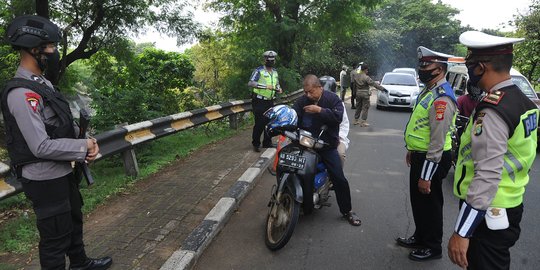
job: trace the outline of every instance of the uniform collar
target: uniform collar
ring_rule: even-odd
[[[507,80],[501,82],[493,86],[488,92],[490,93],[492,92],[500,89],[506,87],[513,85],[515,85],[514,84],[511,79],[507,79]]]
[[[14,77],[16,78],[20,78],[38,82],[41,84],[46,84],[49,88],[54,89],[54,88],[51,82],[41,75],[37,75],[32,73],[32,72],[25,68],[21,66],[19,66],[16,72]]]

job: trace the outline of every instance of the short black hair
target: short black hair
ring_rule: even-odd
[[[490,64],[491,66],[495,72],[510,72],[511,66],[512,68],[513,58],[513,54],[502,54],[500,55],[478,56],[474,56],[472,57],[472,61],[477,62],[482,62]]]

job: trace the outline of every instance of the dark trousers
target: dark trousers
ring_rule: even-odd
[[[470,239],[467,255],[468,265],[468,269],[486,269],[495,270],[510,269],[510,253],[509,248],[512,247],[519,238],[520,234],[520,223],[523,211],[523,206],[522,204],[517,207],[507,209],[507,214],[509,222],[509,228],[502,230],[491,230],[488,228],[484,219],[475,230],[473,235]]]
[[[345,177],[340,157],[338,151],[334,148],[335,149],[323,150],[317,151],[323,162],[327,168],[330,178],[333,184],[339,209],[342,214],[346,214],[352,210],[351,201],[350,188],[347,180]]]
[[[271,138],[264,130],[269,121],[263,114],[270,108],[273,107],[273,100],[264,100],[256,98],[252,98],[252,105],[255,122],[253,129],[252,138],[252,145],[257,147],[261,147],[260,137],[264,132],[263,140],[263,146],[271,146],[272,142],[271,143]]]
[[[356,98],[357,92],[357,91],[356,87],[354,83],[351,83],[351,105],[354,109],[355,105]]]
[[[340,96],[342,101],[343,101],[344,103],[345,99],[346,92],[349,87],[341,87],[341,91]]]
[[[363,121],[367,120],[369,108],[370,106],[370,96],[369,92],[359,91],[358,92],[356,96],[357,105],[354,118],[359,120],[360,116]]]
[[[66,176],[54,179],[42,181],[35,181],[22,179],[23,190],[27,198],[31,200],[37,220],[36,222],[40,237],[39,248],[39,252],[40,262],[42,269],[65,269],[65,255],[69,257],[71,263],[84,263],[87,259],[84,248],[83,237],[83,217],[81,209],[83,203],[81,195],[79,191],[79,184],[71,173]]]
[[[443,207],[444,201],[442,189],[442,181],[446,176],[451,166],[451,156],[450,151],[444,151],[437,169],[431,180],[430,194],[421,194],[418,189],[418,182],[420,178],[421,172],[426,156],[424,152],[412,152],[411,157],[410,182],[410,195],[412,210],[416,228],[414,235],[422,245],[432,249],[436,253],[442,252],[443,218]]]

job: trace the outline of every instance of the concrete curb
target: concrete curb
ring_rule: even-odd
[[[180,270],[191,269],[195,264],[197,260],[202,253],[224,226],[241,202],[256,183],[256,181],[262,174],[271,162],[276,152],[276,148],[268,148],[261,155],[257,161],[249,168],[243,174],[229,189],[202,221],[187,237],[182,244],[180,249],[174,252],[165,263],[161,266],[160,270]]]

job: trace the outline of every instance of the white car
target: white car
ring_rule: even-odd
[[[384,76],[381,82],[381,86],[388,90],[387,92],[383,91],[378,91],[377,100],[377,109],[393,107],[402,108],[413,108],[417,97],[420,91],[420,88],[418,82],[414,76],[410,74],[403,73],[387,72]]]
[[[398,73],[405,73],[413,75],[416,78],[418,78],[417,74],[416,69],[412,68],[396,68],[391,72]]]

